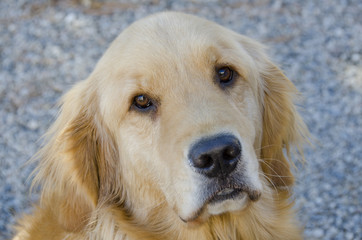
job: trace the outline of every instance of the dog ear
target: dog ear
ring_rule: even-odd
[[[88,223],[92,213],[97,205],[101,189],[109,186],[109,180],[112,176],[112,171],[109,171],[109,177],[105,173],[106,169],[116,169],[116,166],[108,166],[116,163],[118,161],[113,161],[117,154],[114,147],[112,139],[103,128],[101,121],[98,117],[96,104],[97,98],[87,86],[87,82],[83,81],[75,86],[64,96],[60,115],[48,133],[46,140],[46,144],[36,157],[39,159],[39,164],[36,170],[36,175],[34,179],[34,184],[42,184],[41,207],[49,208],[57,221],[65,230],[74,232],[82,230]]]
[[[294,166],[290,159],[291,151],[303,158],[302,144],[307,134],[307,128],[297,112],[293,101],[299,93],[291,81],[285,76],[281,70],[268,59],[264,59],[263,70],[261,74],[263,81],[263,128],[261,148],[262,169],[272,185],[278,188],[290,186],[294,183],[294,178],[289,165]]]

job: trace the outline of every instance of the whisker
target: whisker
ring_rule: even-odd
[[[277,192],[278,195],[278,189],[277,188],[271,179],[262,172],[260,172],[261,175],[268,180],[268,182],[272,185],[273,189]]]
[[[254,149],[258,151],[261,150],[262,150],[266,148],[272,147],[276,147],[279,145],[273,144],[269,145],[266,145],[259,148]]]
[[[282,164],[284,167],[289,168],[289,166],[283,161],[279,159],[273,158],[263,158],[265,159],[260,159],[258,160],[264,163],[266,163],[266,161],[264,160],[274,161]]]
[[[270,171],[271,170],[276,174],[275,177],[279,177],[282,182],[285,186],[287,185],[283,179],[283,177],[287,177],[286,176],[280,177],[278,173],[270,166],[270,164],[264,161],[263,161],[268,168],[269,166]]]

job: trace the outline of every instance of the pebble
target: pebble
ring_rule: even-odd
[[[320,238],[324,236],[324,230],[322,229],[316,228],[318,229],[314,229],[312,233],[312,236],[315,238]]]

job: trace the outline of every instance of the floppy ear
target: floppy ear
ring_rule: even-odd
[[[116,166],[108,166],[116,163],[118,161],[113,161],[117,154],[113,145],[112,139],[102,125],[102,121],[98,118],[97,107],[97,99],[91,88],[87,87],[87,82],[83,81],[71,89],[64,97],[61,111],[59,117],[48,133],[46,146],[38,153],[39,164],[36,170],[37,173],[34,179],[34,183],[42,185],[41,203],[43,208],[49,208],[60,225],[67,231],[81,231],[88,223],[90,217],[97,204],[100,192],[104,188],[109,185],[109,180],[112,176],[112,171],[109,171],[109,176],[105,176],[106,169],[116,169]]]
[[[290,152],[293,151],[303,158],[302,148],[302,144],[307,134],[307,128],[296,110],[293,100],[298,95],[298,91],[293,84],[283,73],[280,69],[267,59],[264,59],[264,69],[261,74],[263,81],[263,128],[261,152],[262,165],[262,169],[273,186],[278,187],[286,187],[293,184],[294,178],[290,168],[290,164],[294,164],[290,161]]]

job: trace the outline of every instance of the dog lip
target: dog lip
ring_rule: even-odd
[[[261,192],[257,190],[255,190],[246,185],[229,185],[222,187],[217,189],[217,190],[212,192],[206,200],[204,204],[205,205],[209,204],[210,203],[214,203],[219,202],[230,199],[236,199],[241,196],[239,195],[246,194],[247,194],[250,200],[254,202],[258,200],[261,196]]]
[[[234,189],[230,188],[227,188],[223,189],[220,191],[215,194],[219,196],[230,194],[235,191]]]
[[[230,199],[233,199],[239,197],[243,192],[242,190],[238,189],[229,188],[225,188],[213,194],[211,198],[209,199],[207,203],[215,203]]]

